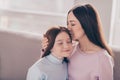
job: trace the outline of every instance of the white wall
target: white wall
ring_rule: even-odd
[[[97,9],[100,15],[103,27],[103,30],[105,34],[106,40],[109,41],[110,29],[111,17],[112,5],[112,1],[114,0],[75,0],[76,5],[79,1],[80,4],[87,3],[89,3],[95,6]]]
[[[0,28],[10,29],[15,30],[31,32],[40,33],[42,34],[45,33],[48,28],[52,26],[57,25],[66,26],[66,22],[67,12],[72,6],[73,4],[73,0],[52,0],[52,3],[51,0],[2,0],[2,1],[0,0],[0,4],[3,4],[1,5],[0,6]]]

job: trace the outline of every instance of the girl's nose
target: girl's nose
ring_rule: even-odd
[[[64,44],[64,48],[69,48],[70,46],[70,44],[66,43]]]

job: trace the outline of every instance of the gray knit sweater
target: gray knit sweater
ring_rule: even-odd
[[[67,71],[67,63],[65,62],[62,61],[64,60],[60,60],[53,56],[53,55],[49,55],[45,57],[40,59],[34,64],[33,63],[32,67],[30,67],[28,71],[27,78],[26,80],[67,80],[68,76]]]

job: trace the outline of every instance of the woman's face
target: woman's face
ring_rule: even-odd
[[[77,40],[77,41],[84,36],[84,31],[81,26],[80,22],[78,20],[74,15],[73,12],[70,12],[68,15],[67,22],[67,26],[71,33],[73,40]]]
[[[68,57],[71,55],[72,49],[72,44],[71,40],[69,36],[66,32],[62,32],[60,33],[59,33],[56,37],[54,45],[51,51],[53,55],[54,55],[59,58]]]

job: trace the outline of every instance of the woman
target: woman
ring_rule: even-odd
[[[110,48],[108,46],[103,37],[103,33],[101,29],[102,25],[101,24],[100,19],[97,12],[90,4],[85,4],[87,5],[83,5],[75,7],[68,12],[67,21],[68,29],[70,30],[73,40],[77,41],[78,43],[75,47],[71,57],[69,58],[70,62],[68,66],[68,68],[69,80],[113,80],[113,63],[112,52]]]
[[[27,80],[66,80],[68,79],[67,66],[68,61],[66,57],[69,57],[71,55],[72,47],[72,39],[68,29],[64,27],[58,27],[60,28],[55,27],[50,29],[46,32],[45,36],[46,36],[48,40],[48,44],[46,48],[45,49],[44,54],[43,54],[41,59],[36,62],[29,70],[27,76]]]

